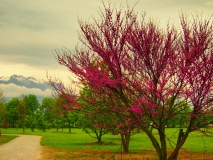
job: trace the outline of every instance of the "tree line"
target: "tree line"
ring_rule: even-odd
[[[56,128],[57,132],[61,127],[63,129],[64,127],[69,128],[70,133],[71,131],[71,127],[74,127],[77,120],[74,112],[72,112],[63,108],[60,104],[61,99],[60,96],[53,98],[49,97],[43,98],[41,104],[39,102],[36,96],[36,95],[31,94],[27,95],[22,95],[19,97],[14,97],[7,101],[8,102],[5,101],[3,92],[1,89],[0,96],[0,127],[9,128],[23,128],[23,134],[25,131],[25,127],[30,128],[32,132],[33,131],[37,128],[37,129],[45,131],[50,128]]]

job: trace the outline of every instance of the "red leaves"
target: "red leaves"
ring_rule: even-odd
[[[168,25],[166,30],[160,29],[157,23],[149,19],[143,14],[139,22],[136,15],[131,9],[126,11],[113,9],[105,7],[105,12],[101,12],[101,16],[99,20],[94,18],[92,23],[88,22],[79,21],[81,32],[79,36],[80,40],[83,44],[84,48],[76,48],[75,53],[68,50],[56,51],[56,57],[59,63],[65,66],[79,78],[80,82],[86,83],[97,96],[98,98],[103,100],[107,97],[113,107],[107,107],[113,112],[125,115],[143,124],[143,128],[147,126],[147,120],[153,121],[157,127],[165,126],[167,121],[172,117],[179,114],[184,108],[188,108],[191,104],[194,110],[194,114],[203,113],[210,107],[213,98],[211,93],[212,87],[213,65],[213,36],[211,19],[203,20],[196,16],[190,24],[186,16],[181,15],[180,19],[183,30],[179,31],[174,27]],[[52,83],[55,89],[71,102],[74,102],[73,99],[65,96],[68,91],[62,86]],[[189,105],[179,107],[179,101],[186,101]],[[96,105],[97,101],[94,99],[89,102]],[[107,96],[101,96],[104,92]],[[114,97],[109,99],[109,95]]]
[[[213,51],[212,53],[213,45],[212,41],[213,39],[213,31],[212,24],[210,20],[203,20],[198,17],[200,16],[193,17],[193,21],[190,25],[187,21],[187,17],[183,15],[181,17],[181,22],[183,30],[183,34],[181,38],[180,49],[179,53],[181,57],[182,62],[180,64],[180,70],[182,75],[185,76],[185,81],[187,85],[184,92],[185,96],[190,99],[194,107],[195,113],[197,114],[202,112],[211,106],[208,99],[212,99],[212,92],[211,94],[212,87],[213,65],[212,61]]]

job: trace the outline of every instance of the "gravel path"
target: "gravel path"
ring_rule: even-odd
[[[17,135],[20,136],[7,143],[2,145],[0,145],[0,160],[36,160],[40,158],[41,147],[40,144],[41,136],[25,135]]]

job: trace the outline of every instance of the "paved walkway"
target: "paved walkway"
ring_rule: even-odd
[[[7,143],[2,145],[0,145],[0,160],[36,160],[40,158],[41,147],[40,144],[41,136],[25,135],[17,135],[20,136]]]

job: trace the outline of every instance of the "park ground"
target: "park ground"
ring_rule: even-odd
[[[66,160],[70,159],[77,160],[103,160],[101,159],[110,160],[116,159],[123,160],[158,160],[157,155],[150,142],[146,135],[142,133],[137,134],[131,137],[130,146],[130,153],[126,154],[122,153],[121,152],[120,138],[118,136],[106,135],[103,136],[103,142],[105,143],[99,144],[95,143],[96,139],[92,138],[87,134],[80,129],[72,129],[72,132],[70,134],[66,129],[56,132],[55,129],[51,129],[44,132],[37,130],[35,132],[31,132],[30,129],[27,129],[25,135],[37,135],[42,137],[40,142],[41,148],[40,156],[39,160]],[[194,132],[196,133],[191,133],[188,139],[183,147],[180,151],[179,155],[178,160],[213,160],[213,136],[204,136],[198,132]],[[4,134],[8,134],[10,135],[14,134],[23,135],[21,129],[9,129],[0,129]],[[177,136],[176,133],[177,128],[172,129],[168,129],[168,137],[171,137],[170,140],[175,141]],[[0,136],[0,142],[6,140],[4,136]],[[13,136],[8,136],[7,138]],[[173,137],[170,136],[173,135]]]
[[[122,153],[117,153],[115,154],[112,152],[104,150],[94,150],[88,149],[72,150],[56,149],[48,147],[43,147],[42,150],[41,154],[41,158],[40,160],[46,159],[57,160],[68,160],[72,159],[73,160],[104,160],[102,159],[109,160],[158,160],[157,156],[154,150],[152,149],[147,149],[143,151],[140,152],[142,153],[130,153],[126,154]],[[178,160],[212,160],[213,158],[213,154],[209,153],[187,153],[184,151],[180,151],[180,153],[178,157]]]

